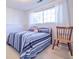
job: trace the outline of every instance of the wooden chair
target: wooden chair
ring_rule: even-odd
[[[58,46],[59,43],[63,43],[68,45],[69,50],[71,54],[72,57],[73,53],[73,52],[71,48],[71,38],[73,27],[61,27],[57,26],[56,28],[57,30],[57,39],[54,39],[54,41],[52,49],[54,49],[55,44]]]

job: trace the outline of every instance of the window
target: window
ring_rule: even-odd
[[[30,16],[30,24],[34,24],[45,23],[49,23],[56,22],[56,12],[55,14],[56,8],[53,8],[39,12],[31,13]]]
[[[38,13],[34,13],[30,14],[30,24],[34,24],[43,23],[43,12],[36,12]]]
[[[56,17],[55,12],[55,8],[51,9],[49,9],[44,11],[44,17],[43,15],[44,19],[44,23],[48,23],[55,22],[55,15]]]

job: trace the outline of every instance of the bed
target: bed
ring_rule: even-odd
[[[16,50],[20,55],[20,59],[31,59],[35,57],[36,57],[36,55],[42,51],[51,44],[52,40],[50,39],[52,38],[51,35],[51,30],[50,32],[48,28],[40,28],[39,27],[38,32],[35,32],[29,29],[28,31],[24,31],[20,32],[10,33],[8,37],[7,44]]]

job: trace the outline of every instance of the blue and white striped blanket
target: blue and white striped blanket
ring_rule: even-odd
[[[33,47],[37,44],[42,42],[46,40],[44,39],[47,39],[51,36],[47,33],[41,33],[28,31],[24,31],[22,32],[10,33],[8,37],[7,44],[11,46],[17,50],[20,54],[21,56],[19,57],[27,56],[25,55],[30,55],[31,52]]]

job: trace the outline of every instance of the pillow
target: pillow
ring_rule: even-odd
[[[38,28],[34,27],[29,29],[27,30],[30,31],[38,32]]]
[[[33,30],[35,29],[32,28],[28,29],[28,31],[35,31]]]
[[[38,28],[38,32],[50,33],[49,32],[49,28]]]
[[[36,28],[35,27],[33,31],[35,32],[38,32],[38,29]]]

